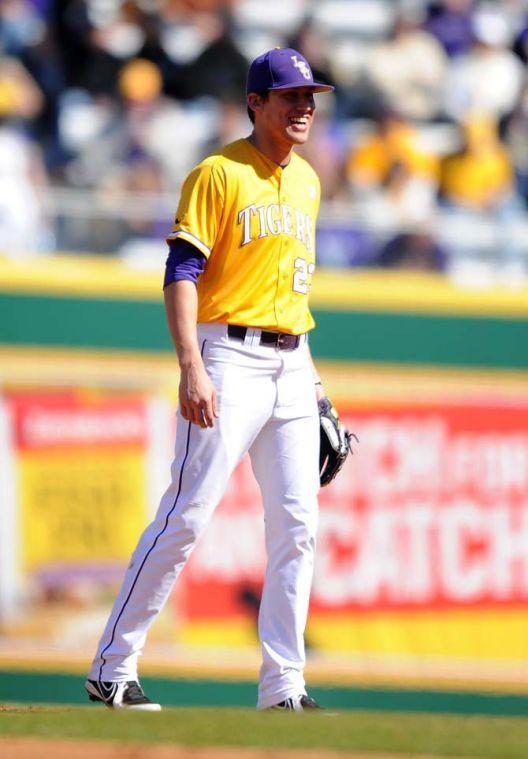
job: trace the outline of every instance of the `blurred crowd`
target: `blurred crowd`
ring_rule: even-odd
[[[335,85],[335,95],[317,99],[318,113],[309,142],[302,152],[322,177],[323,201],[318,245],[319,259],[324,265],[401,267],[450,271],[462,263],[489,268],[516,282],[526,276],[528,257],[528,1],[427,0],[176,0],[0,0],[0,234],[2,254],[60,250],[124,253],[158,244],[166,234],[183,177],[200,158],[222,144],[250,133],[243,94],[248,60],[271,47],[285,44],[300,50],[312,63],[315,77]]]

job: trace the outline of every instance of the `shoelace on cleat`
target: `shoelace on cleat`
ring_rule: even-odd
[[[145,695],[141,687],[138,682],[133,681],[129,681],[127,684],[127,689],[124,696],[127,701],[134,702],[139,702],[148,703],[149,699]]]

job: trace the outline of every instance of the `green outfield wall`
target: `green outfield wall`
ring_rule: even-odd
[[[325,359],[349,362],[429,365],[433,366],[523,370],[528,368],[528,291],[497,290],[481,292],[455,287],[435,275],[353,272],[323,272],[314,282],[312,306],[317,325],[310,339],[314,356]],[[62,257],[40,262],[30,267],[0,261],[0,345],[165,353],[173,351],[165,323],[159,275],[131,271],[120,262]]]
[[[397,313],[393,311],[366,312],[353,310],[348,311],[314,308],[317,327],[310,338],[314,356],[330,360],[522,369],[528,368],[528,320],[522,319]],[[64,297],[24,293],[1,292],[0,297],[0,343],[13,345],[173,352],[165,322],[162,303],[139,300]]]

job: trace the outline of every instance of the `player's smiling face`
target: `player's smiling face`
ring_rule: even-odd
[[[272,139],[278,143],[287,143],[291,145],[304,144],[308,138],[315,108],[313,90],[308,87],[300,87],[281,90],[274,90],[270,91],[266,100],[260,100],[260,107],[258,113],[259,128],[265,132],[268,139]]]

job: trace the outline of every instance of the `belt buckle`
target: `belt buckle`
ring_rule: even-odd
[[[285,336],[283,333],[279,333],[277,337],[277,348],[280,349],[284,344],[285,340]]]

